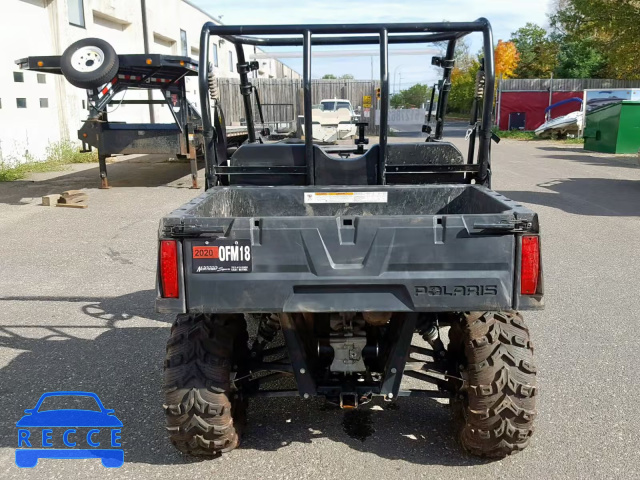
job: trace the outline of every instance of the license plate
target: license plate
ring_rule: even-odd
[[[252,257],[251,244],[250,240],[214,239],[216,240],[196,241],[192,242],[192,273],[247,273],[252,271]]]

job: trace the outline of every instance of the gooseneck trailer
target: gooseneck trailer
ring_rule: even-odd
[[[185,78],[198,75],[198,62],[190,57],[156,54],[117,54],[111,45],[102,39],[86,38],[73,43],[59,56],[38,56],[28,57],[15,61],[21,69],[64,76],[73,86],[86,90],[88,115],[78,132],[78,138],[82,143],[84,152],[96,148],[98,152],[101,188],[109,188],[107,160],[110,156],[124,154],[164,154],[170,156],[188,158],[191,163],[192,187],[198,189],[197,170],[197,160],[202,157],[201,146],[201,115],[187,99]],[[122,105],[165,105],[172,114],[173,123],[156,123],[152,117],[148,123],[111,121],[109,117],[109,109],[115,109]],[[227,133],[230,143],[241,144],[246,138],[246,128],[232,128]],[[149,92],[148,99],[125,99],[127,89]],[[163,99],[152,99],[151,91],[159,91]],[[115,98],[117,94],[122,94],[120,99]]]

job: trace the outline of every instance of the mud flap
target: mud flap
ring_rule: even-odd
[[[296,328],[294,320],[291,314],[284,313],[279,316],[282,330],[285,340],[285,342],[300,396],[306,399],[316,395],[316,385],[309,368],[304,345]]]
[[[418,315],[417,313],[408,313],[399,316],[396,325],[394,339],[389,352],[385,369],[384,376],[380,393],[385,396],[385,400],[393,400],[397,398],[404,370],[416,324]]]

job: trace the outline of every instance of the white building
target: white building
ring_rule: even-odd
[[[2,0],[0,22],[0,128],[0,161],[10,163],[23,162],[27,157],[42,158],[45,154],[47,145],[62,139],[76,140],[77,132],[86,116],[86,92],[71,85],[61,76],[20,70],[15,63],[17,59],[29,56],[60,55],[72,43],[85,37],[99,37],[109,42],[118,54],[144,53],[143,8],[146,7],[147,31],[149,52],[198,57],[200,32],[203,23],[217,20],[186,0]],[[234,46],[212,35],[212,52],[215,74],[222,77],[238,77],[236,70],[237,57]],[[149,122],[149,107],[145,105],[122,105],[109,115],[110,121]],[[255,76],[269,78],[299,78],[299,74],[276,60],[260,60],[260,71],[254,72]],[[171,114],[166,106],[154,106],[155,122],[172,122]],[[199,106],[196,76],[187,81],[188,99]],[[146,91],[129,91],[126,95],[128,100],[146,98]],[[244,50],[247,61],[256,50],[248,45]]]

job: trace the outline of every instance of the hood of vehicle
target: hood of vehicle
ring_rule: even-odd
[[[67,410],[55,410],[35,413],[23,416],[17,423],[16,426],[21,427],[123,427],[122,422],[114,415],[109,415],[101,412],[82,410],[69,409]]]

